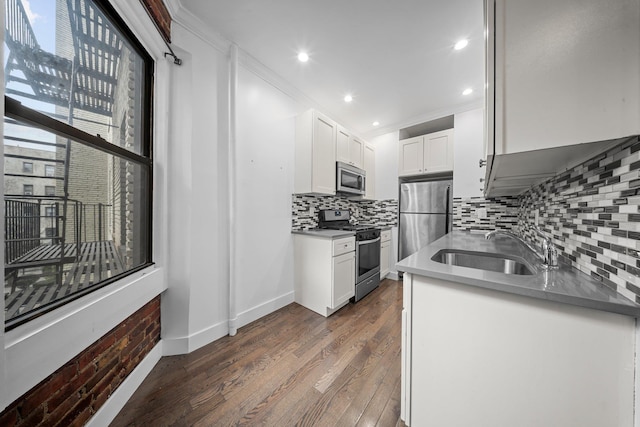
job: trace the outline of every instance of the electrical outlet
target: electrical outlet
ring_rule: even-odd
[[[479,219],[483,219],[487,218],[487,209],[485,208],[481,208],[477,209],[477,215]]]

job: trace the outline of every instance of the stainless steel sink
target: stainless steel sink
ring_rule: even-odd
[[[509,274],[524,275],[533,275],[534,271],[525,261],[519,258],[501,254],[449,249],[438,251],[431,259],[434,261],[445,264]]]

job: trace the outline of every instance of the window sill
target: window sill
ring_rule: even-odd
[[[6,387],[5,402],[0,402],[3,407],[22,395],[105,334],[167,288],[163,269],[156,266],[149,266],[113,284],[106,286],[15,328],[4,334],[5,347],[3,351],[5,363],[4,376],[0,382]]]

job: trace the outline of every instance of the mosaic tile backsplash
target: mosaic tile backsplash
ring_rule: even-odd
[[[620,145],[515,197],[486,200],[482,198],[454,199],[454,228],[483,231],[495,228],[511,230],[539,246],[539,240],[534,231],[536,212],[539,218],[538,226],[546,235],[551,237],[561,256],[574,267],[640,304],[640,141],[637,136],[621,141]],[[477,213],[480,208],[486,208],[488,219],[479,219]]]
[[[292,231],[308,230],[317,227],[318,211],[322,209],[349,209],[352,214],[352,222],[372,224],[380,226],[393,226],[397,225],[397,215],[398,205],[397,200],[362,201],[358,200],[332,196],[300,195],[294,194],[292,197]]]
[[[637,136],[628,139],[613,149],[544,183],[533,188],[520,196],[520,208],[518,218],[518,230],[532,241],[536,211],[539,216],[539,228],[547,235],[551,235],[554,243],[565,258],[576,268],[640,304],[640,141]]]
[[[454,229],[471,231],[488,231],[496,229],[500,229],[511,230],[518,225],[518,213],[520,204],[518,197],[502,197],[491,199],[487,199],[480,197],[475,197],[471,198],[454,198],[453,203],[453,225]],[[484,209],[486,214],[484,218],[480,218],[478,209]]]

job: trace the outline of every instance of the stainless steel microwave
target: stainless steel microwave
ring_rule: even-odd
[[[366,175],[364,170],[342,162],[337,161],[336,164],[336,193],[344,193],[354,195],[364,195],[365,191]]]

